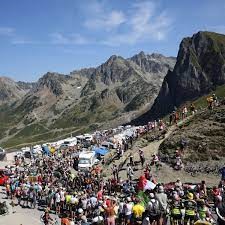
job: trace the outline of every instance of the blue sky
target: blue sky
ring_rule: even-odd
[[[179,46],[179,44],[183,37],[190,36],[194,33],[200,30],[208,30],[225,33],[225,0],[173,0],[0,0],[0,76],[8,76],[16,80],[35,81],[48,71],[56,71],[62,73],[68,73],[73,70],[85,67],[96,66],[102,63],[106,60],[113,54],[129,57],[141,51],[142,50],[147,53],[157,52],[162,54],[176,56]]]

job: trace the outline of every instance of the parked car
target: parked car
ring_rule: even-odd
[[[5,150],[0,147],[0,160],[3,160],[5,158],[6,154]]]

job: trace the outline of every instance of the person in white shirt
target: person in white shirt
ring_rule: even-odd
[[[58,213],[60,213],[60,209],[61,209],[60,205],[61,201],[60,191],[59,190],[55,193],[55,197],[56,211]]]
[[[127,203],[126,203],[124,208],[125,218],[126,224],[130,224],[132,215],[132,209],[134,204],[133,203],[131,200],[131,197],[127,197]]]

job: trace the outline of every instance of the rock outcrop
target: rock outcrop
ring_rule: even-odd
[[[137,120],[144,122],[150,119],[156,119],[166,115],[187,101],[191,101],[210,92],[220,85],[225,84],[225,35],[209,32],[198,32],[191,37],[185,38],[181,42],[177,58],[177,61],[174,69],[169,71],[164,79],[163,83],[158,96],[155,101],[151,109]]]

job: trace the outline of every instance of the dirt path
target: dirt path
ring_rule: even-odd
[[[155,168],[152,168],[153,175],[156,176],[156,180],[159,182],[166,183],[172,182],[177,180],[177,178],[180,178],[182,182],[191,182],[195,183],[200,182],[205,179],[207,185],[211,187],[218,184],[218,183],[220,179],[219,175],[207,174],[198,174],[194,177],[190,174],[182,170],[183,171],[176,171],[172,168],[166,164],[162,163],[162,168],[158,171],[157,172]],[[175,124],[174,126],[169,127],[168,131],[165,136],[165,138],[159,141],[155,141],[150,143],[145,147],[141,148],[143,151],[145,156],[146,162],[146,163],[150,163],[153,154],[157,154],[160,145],[165,139],[169,137],[176,128]],[[115,163],[117,166],[132,154],[135,161],[139,161],[139,156],[138,147],[139,143],[137,142],[134,147],[133,150],[129,150],[125,152],[123,156],[120,160],[116,160]],[[134,174],[134,178],[137,178],[143,175],[143,169],[139,163],[135,168]],[[125,164],[119,174],[119,175],[123,180],[127,179],[126,172],[126,166],[127,162]],[[104,169],[104,172],[107,177],[111,176],[111,164],[110,166]],[[179,124],[180,126],[184,121]]]

